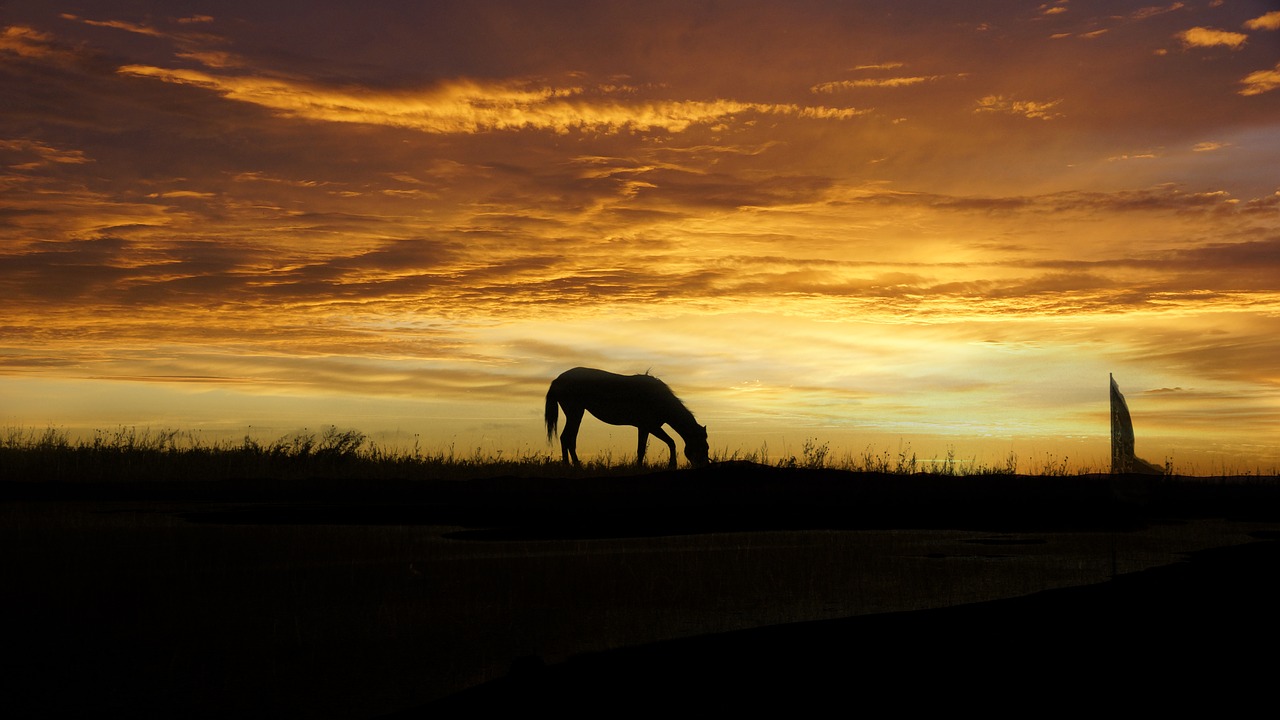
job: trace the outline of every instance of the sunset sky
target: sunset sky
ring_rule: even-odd
[[[436,449],[547,453],[540,407],[550,379],[576,364],[664,378],[709,428],[712,451],[799,454],[806,437],[830,443],[833,455],[900,449],[998,464],[1012,451],[1027,472],[1053,456],[1102,470],[1109,462],[1108,373],[1114,373],[1134,416],[1139,456],[1188,471],[1275,469],[1280,463],[1280,5],[1274,2],[718,2],[261,2],[8,0],[0,9],[0,424],[11,427],[188,429],[231,438],[337,426]],[[634,453],[634,431],[586,421],[579,451]]]

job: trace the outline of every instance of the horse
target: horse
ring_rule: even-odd
[[[558,407],[563,409],[566,419],[564,430],[560,437],[563,462],[581,466],[576,451],[577,436],[585,410],[607,424],[638,427],[637,464],[643,464],[649,434],[667,443],[670,451],[669,469],[677,466],[675,441],[661,428],[665,423],[675,430],[685,443],[684,454],[693,465],[702,465],[710,462],[706,427],[698,424],[694,416],[664,382],[647,374],[625,376],[596,369],[579,367],[563,372],[550,384],[545,403],[545,420],[548,442],[552,441],[558,425]]]

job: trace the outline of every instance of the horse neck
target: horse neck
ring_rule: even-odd
[[[688,436],[688,433],[700,427],[692,413],[682,404],[682,403],[673,400],[672,406],[668,412],[668,417],[666,421],[682,438]]]

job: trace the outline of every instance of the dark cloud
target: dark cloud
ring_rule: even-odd
[[[1280,319],[1266,316],[1253,316],[1242,318],[1220,317],[1217,332],[1204,332],[1201,323],[1193,328],[1179,328],[1171,324],[1149,328],[1142,338],[1137,339],[1138,351],[1142,352],[1159,366],[1171,372],[1181,370],[1190,378],[1200,378],[1238,381],[1269,388],[1272,393],[1280,390],[1280,379],[1275,376],[1275,359],[1280,351]]]
[[[125,252],[129,244],[121,239],[108,237],[88,240],[76,240],[60,243],[41,241],[29,243],[26,247],[13,249],[0,255],[0,284],[6,296],[14,299],[27,297],[43,301],[74,301],[82,298],[95,299],[99,294],[136,275],[136,271],[126,262]]]
[[[772,175],[756,178],[707,173],[695,173],[672,169],[655,169],[636,175],[643,184],[635,189],[636,203],[644,205],[651,203],[679,207],[767,207],[776,205],[809,202],[819,199],[833,184],[832,178],[782,175]]]
[[[1211,243],[1200,247],[1175,251],[1168,256],[1169,262],[1210,272],[1227,268],[1256,270],[1260,273],[1274,273],[1271,277],[1280,278],[1280,237],[1274,237],[1266,240],[1232,243]]]
[[[1026,210],[1042,212],[1148,212],[1171,211],[1182,213],[1203,213],[1207,212],[1230,213],[1270,207],[1277,203],[1272,197],[1253,199],[1245,203],[1223,190],[1189,191],[1174,184],[1151,188],[1105,192],[1069,191],[1033,196],[967,196],[917,192],[886,191],[871,192],[848,202],[852,204],[867,204],[887,206],[919,206],[945,210],[970,211],[1013,211]]]
[[[1280,237],[1265,240],[1230,243],[1211,243],[1199,247],[1165,250],[1106,260],[1059,260],[1047,259],[1014,263],[1019,266],[1059,269],[1054,275],[1061,278],[1109,276],[1113,282],[1124,283],[1172,298],[1197,299],[1204,303],[1224,293],[1237,292],[1269,293],[1280,289]]]

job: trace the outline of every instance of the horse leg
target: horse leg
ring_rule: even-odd
[[[650,432],[656,437],[666,443],[669,448],[670,453],[669,468],[673,469],[677,467],[676,450],[676,446],[674,440],[660,427],[648,432]]]
[[[648,437],[650,432],[642,428],[638,428],[638,441],[636,457],[636,464],[640,466],[644,466],[644,460],[646,452]]]
[[[561,435],[562,458],[564,463],[569,464],[572,457],[572,464],[580,467],[580,462],[576,452],[576,439],[584,414],[584,409],[580,407],[564,407],[566,418],[565,428]]]

